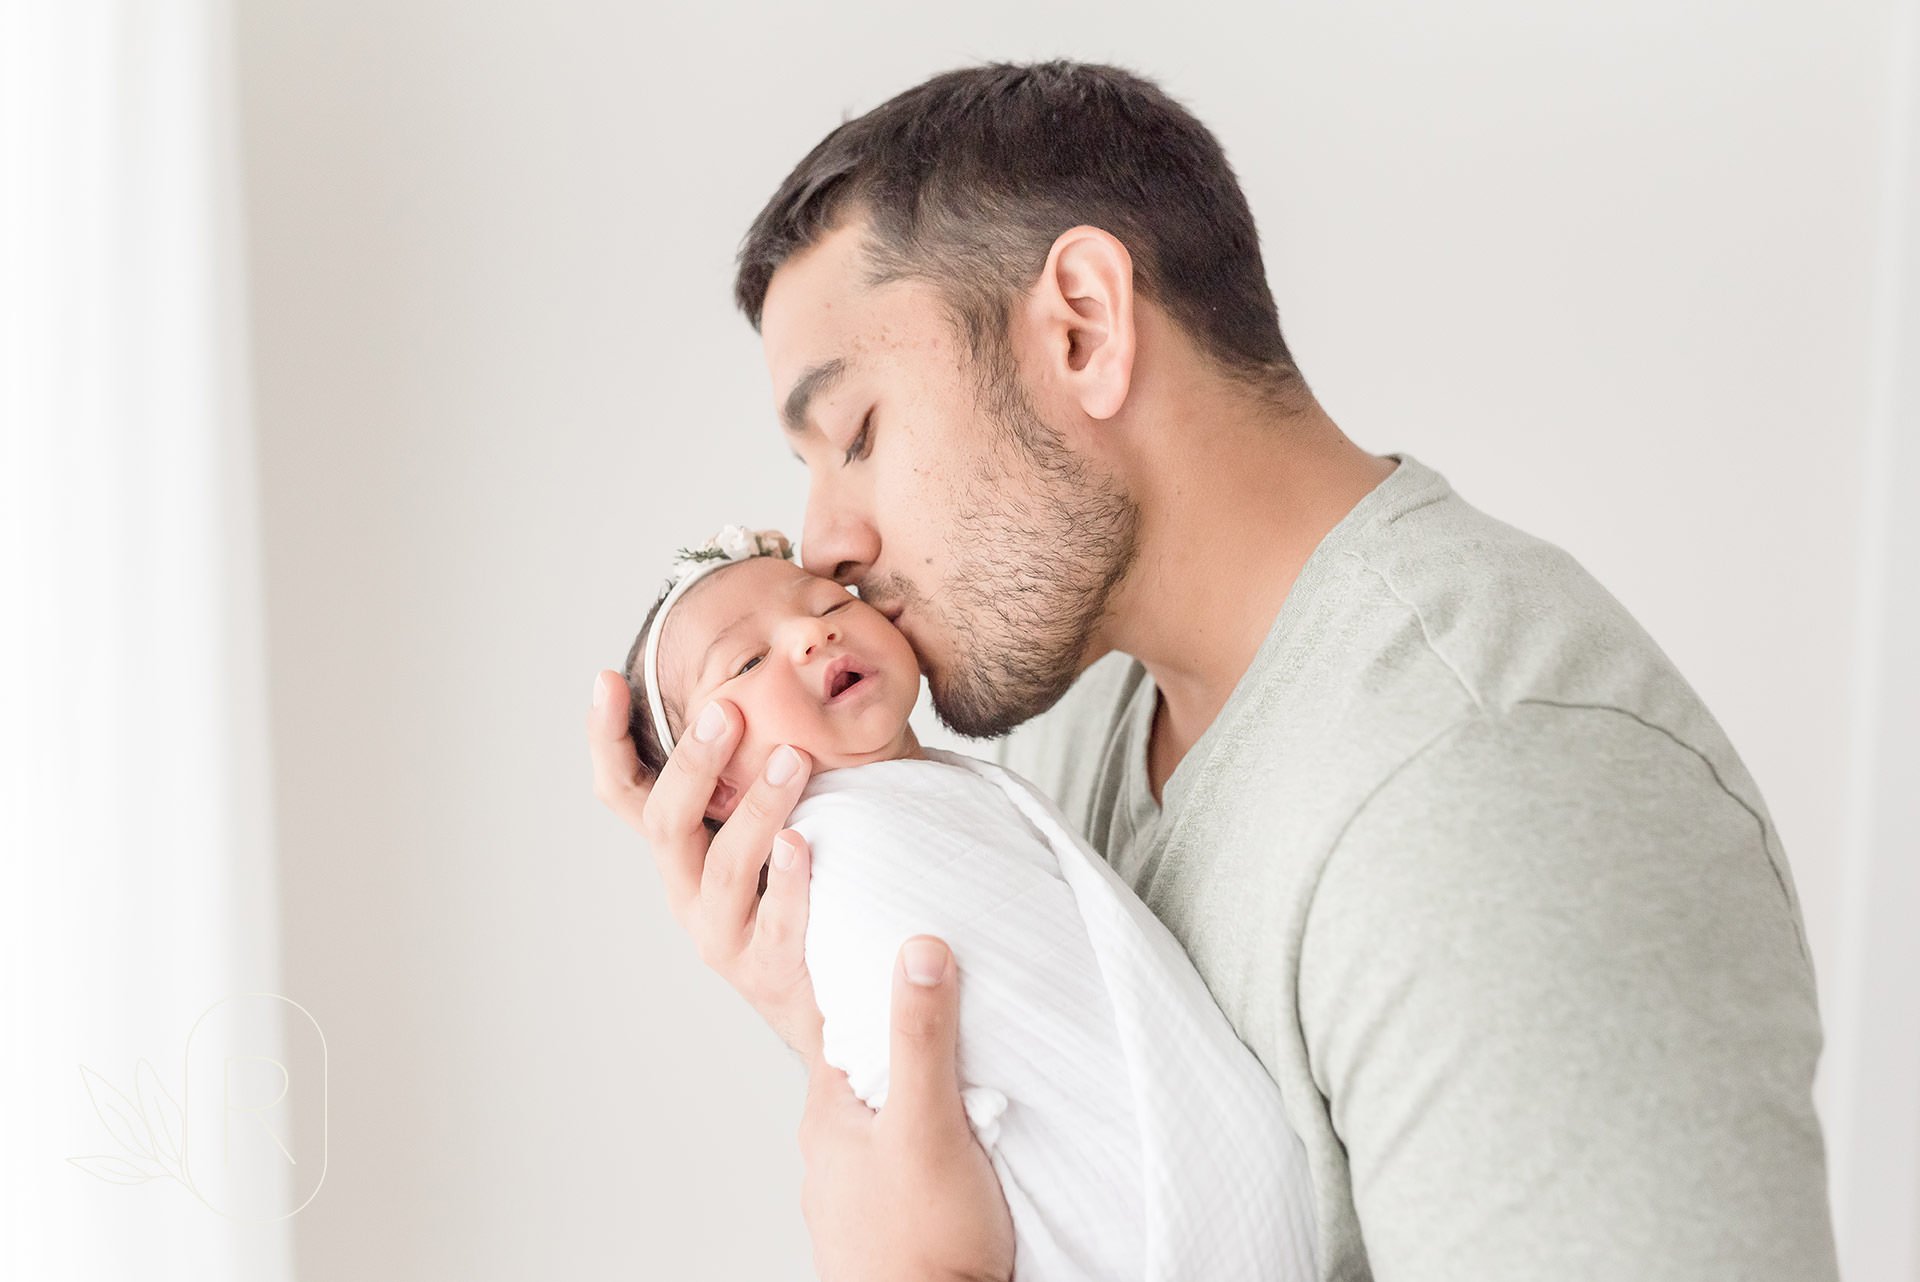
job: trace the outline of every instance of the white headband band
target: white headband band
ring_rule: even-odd
[[[755,532],[738,525],[728,525],[698,548],[679,548],[671,578],[671,586],[654,615],[645,637],[643,667],[646,694],[655,731],[667,754],[673,752],[674,745],[658,683],[658,650],[666,619],[676,602],[698,581],[721,568],[760,556],[774,556],[793,561],[796,553],[784,535],[773,529]]]

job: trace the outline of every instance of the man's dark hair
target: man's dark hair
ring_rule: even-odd
[[[1250,209],[1219,143],[1207,128],[1153,82],[1115,66],[1051,61],[1028,65],[998,63],[940,74],[831,131],[793,170],[752,224],[739,252],[735,300],[758,330],[769,282],[778,267],[858,211],[870,218],[868,285],[909,278],[928,281],[942,292],[977,361],[991,361],[1003,353],[1009,303],[1035,281],[1058,234],[1078,224],[1096,225],[1119,239],[1132,255],[1136,295],[1156,301],[1223,372],[1264,393],[1290,391],[1301,379],[1281,332]]]

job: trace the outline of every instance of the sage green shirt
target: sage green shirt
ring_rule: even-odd
[[[1821,1140],[1810,1093],[1821,1037],[1809,960],[1786,858],[1756,785],[1699,697],[1627,611],[1566,553],[1473,509],[1434,471],[1406,454],[1316,549],[1223,710],[1153,800],[1145,756],[1158,693],[1138,662],[1116,653],[1091,666],[1057,707],[987,750],[1047,791],[1182,942],[1223,1010],[1274,1079],[1311,1160],[1323,1277],[1343,1282],[1771,1279],[1822,1282],[1836,1276]]]

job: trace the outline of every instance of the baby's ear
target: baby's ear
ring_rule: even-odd
[[[723,775],[717,782],[706,812],[706,817],[723,822],[730,817],[739,799],[740,791],[734,782]]]

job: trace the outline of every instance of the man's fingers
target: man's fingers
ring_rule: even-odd
[[[648,805],[649,835],[691,833],[703,829],[703,821],[720,776],[738,744],[741,720],[737,709],[725,699],[716,699],[703,708],[691,724],[683,727],[653,789]]]
[[[616,672],[604,669],[597,674],[587,721],[587,730],[596,797],[637,831],[641,829],[649,788],[641,777],[638,758],[628,727],[630,701],[626,681]]]
[[[700,892],[703,908],[712,920],[732,923],[743,930],[754,915],[761,868],[768,863],[776,834],[783,828],[809,777],[812,762],[806,754],[782,745],[771,752],[759,778],[751,785],[713,840],[701,870]]]
[[[818,1046],[809,1055],[807,1093],[797,1137],[804,1157],[809,1157],[812,1149],[835,1131],[848,1126],[871,1126],[876,1116],[853,1092],[849,1077],[826,1061]]]
[[[774,840],[765,894],[761,896],[755,926],[755,945],[764,966],[771,970],[803,967],[805,934],[808,913],[809,851],[806,841],[796,830],[788,829],[779,833]]]
[[[741,727],[738,711],[725,700],[715,700],[703,710],[692,726],[685,727],[647,799],[642,832],[647,837],[675,914],[684,924],[693,925],[686,913],[699,895],[711,838],[703,822],[720,774],[738,743]]]
[[[915,936],[901,945],[894,972],[888,1095],[882,1116],[918,1132],[968,1134],[960,1095],[957,1068],[958,974],[945,942],[930,936]]]
[[[810,850],[801,834],[789,828],[775,837],[765,892],[760,899],[753,926],[752,959],[762,981],[770,990],[792,992],[804,986],[811,995],[810,978],[806,972],[805,941],[809,904]],[[821,1038],[818,1007],[810,1000],[793,1004],[791,1027],[775,1028],[785,1042],[804,1057],[811,1057]]]

